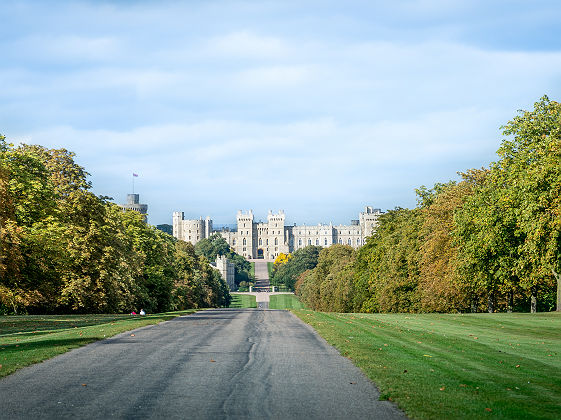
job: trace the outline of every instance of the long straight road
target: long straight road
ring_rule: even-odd
[[[8,419],[76,418],[175,419],[267,418],[290,419],[385,419],[404,418],[403,414],[387,401],[378,401],[378,391],[358,369],[331,347],[308,326],[286,311],[247,309],[219,309],[205,311],[123,334],[80,348],[42,363],[23,369],[0,381],[0,417]]]

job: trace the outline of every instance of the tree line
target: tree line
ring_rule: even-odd
[[[341,244],[320,250],[315,267],[303,269],[296,273],[296,292],[306,305],[316,310],[346,312],[369,312],[546,311],[561,307],[561,105],[544,96],[531,111],[521,111],[502,128],[504,137],[497,152],[498,159],[487,168],[472,169],[460,174],[461,180],[436,185],[432,188],[421,187],[417,190],[418,204],[414,209],[397,208],[382,215],[376,231],[358,251]],[[286,271],[293,258],[289,260],[277,272]]]
[[[132,210],[124,211],[107,197],[97,196],[90,191],[91,183],[87,180],[88,172],[74,161],[74,154],[64,149],[50,149],[36,145],[14,145],[7,143],[4,136],[0,136],[0,313],[91,313],[128,312],[142,308],[149,312],[158,312],[191,308],[227,306],[230,300],[228,288],[218,271],[212,268],[206,258],[197,254],[191,244],[181,241],[146,224],[140,214]]]

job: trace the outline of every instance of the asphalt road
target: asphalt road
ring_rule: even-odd
[[[126,333],[80,348],[42,363],[21,370],[0,381],[0,418],[10,419],[73,418],[177,419],[268,418],[291,419],[382,419],[404,418],[403,414],[387,401],[378,401],[378,391],[358,369],[331,347],[308,326],[286,311],[247,309],[222,309],[205,311]]]

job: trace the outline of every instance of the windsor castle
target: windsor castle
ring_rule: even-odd
[[[269,211],[266,222],[255,222],[253,211],[246,212],[238,211],[236,219],[237,227],[233,229],[213,230],[213,223],[210,218],[195,220],[184,220],[184,212],[173,212],[173,237],[195,244],[199,241],[214,234],[220,234],[237,253],[248,259],[274,259],[281,253],[287,254],[309,245],[314,245],[327,247],[333,244],[344,244],[357,248],[365,243],[365,239],[375,231],[377,224],[377,219],[381,214],[381,210],[366,206],[365,211],[359,213],[359,220],[352,220],[350,225],[319,224],[314,226],[300,225],[286,226],[284,210],[275,214]]]

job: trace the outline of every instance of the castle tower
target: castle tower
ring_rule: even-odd
[[[147,214],[148,204],[139,204],[139,194],[127,194],[127,203],[118,205],[125,210],[133,210],[138,212],[143,215],[143,218],[146,223],[147,219]]]
[[[237,223],[238,237],[235,249],[237,253],[249,259],[255,258],[256,252],[254,237],[254,216],[251,209],[247,214],[240,210],[237,214]]]
[[[184,240],[183,225],[182,221],[184,220],[184,212],[173,212],[172,221],[173,236],[178,239],[183,240]]]
[[[364,212],[359,213],[359,222],[362,235],[363,244],[365,238],[372,235],[376,229],[378,225],[378,217],[382,214],[381,209],[370,207],[372,206],[366,206]]]
[[[273,260],[281,253],[288,253],[288,245],[285,239],[285,215],[283,210],[281,210],[275,215],[270,209],[267,217],[268,223],[268,231],[267,240],[268,245],[265,257]]]

